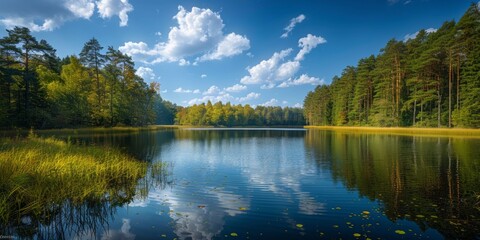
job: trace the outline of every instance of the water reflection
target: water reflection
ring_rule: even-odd
[[[174,173],[175,183],[171,189],[150,192],[149,197],[142,202],[133,202],[134,206],[153,208],[160,206],[167,206],[169,215],[172,220],[174,232],[179,239],[210,239],[223,236],[222,232],[228,231],[230,221],[250,215],[256,218],[263,218],[263,210],[274,215],[278,213],[282,214],[280,221],[295,226],[292,215],[284,212],[289,208],[298,209],[298,213],[312,216],[322,214],[326,210],[321,200],[301,188],[315,183],[301,183],[308,176],[315,177],[317,173],[313,163],[304,162],[305,156],[303,140],[306,131],[288,131],[276,130],[266,131],[230,130],[183,130],[175,132],[175,142],[168,146],[157,160],[163,160],[170,159],[175,166]],[[256,202],[255,209],[252,204],[252,200]]]
[[[71,216],[63,216],[42,225],[60,227],[51,222],[61,222],[70,229],[51,230],[52,233],[65,232],[67,238],[82,239],[92,237],[108,239],[139,239],[163,236],[180,239],[220,239],[238,232],[239,238],[264,239],[315,239],[321,236],[328,238],[351,238],[355,232],[371,238],[440,238],[479,238],[480,228],[479,170],[480,140],[453,138],[355,134],[326,131],[246,130],[204,129],[114,134],[71,135],[69,140],[84,144],[102,144],[118,147],[135,156],[153,164],[161,162],[168,168],[165,175],[155,175],[151,168],[144,179],[136,187],[137,195],[113,205],[107,201],[97,201],[106,206],[90,209],[88,205]],[[406,236],[395,233],[396,229],[406,230]],[[61,211],[71,214],[71,206]],[[81,224],[88,230],[76,231]],[[71,221],[78,218],[87,220],[76,223]],[[32,224],[28,218],[21,224]],[[48,239],[57,235],[45,235]]]
[[[467,140],[455,138],[377,135],[371,134],[351,134],[327,131],[309,131],[305,139],[306,145],[313,153],[319,167],[331,169],[333,178],[340,181],[349,188],[357,190],[362,195],[374,200],[380,200],[382,204],[382,210],[391,221],[406,219],[416,222],[422,229],[435,228],[448,238],[456,238],[469,239],[477,237],[480,232],[480,207],[478,194],[480,181],[479,170],[480,142],[476,140]]]

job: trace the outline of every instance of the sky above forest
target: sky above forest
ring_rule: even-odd
[[[381,48],[392,38],[403,41],[414,37],[421,28],[429,32],[436,31],[445,21],[452,20],[458,21],[472,2],[468,0],[320,0],[316,1],[300,0],[189,0],[181,1],[129,0],[0,0],[0,38],[7,34],[5,30],[17,26],[29,27],[36,38],[47,40],[57,51],[58,56],[78,55],[86,41],[95,37],[105,49],[112,46],[131,56],[135,62],[137,72],[147,83],[155,81],[159,83],[162,98],[184,106],[202,103],[209,100],[243,104],[273,106],[302,106],[305,95],[319,84],[329,84],[335,75],[340,75],[347,65],[355,66],[361,58],[378,54]]]

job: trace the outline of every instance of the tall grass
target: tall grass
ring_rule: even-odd
[[[56,213],[53,209],[61,207],[66,203],[74,205],[80,205],[87,201],[109,202],[114,205],[120,205],[132,200],[136,193],[137,181],[147,173],[147,164],[138,161],[114,149],[89,146],[79,146],[51,138],[41,138],[31,135],[25,139],[0,139],[0,225],[6,226],[19,223],[24,216],[41,221],[50,218]]]
[[[344,126],[304,126],[304,128],[311,129],[315,129],[328,130],[348,132],[357,133],[365,133],[384,134],[407,135],[432,136],[441,136],[469,138],[480,138],[480,129],[473,129],[451,128],[420,128],[408,127],[410,128],[402,127],[366,127]]]

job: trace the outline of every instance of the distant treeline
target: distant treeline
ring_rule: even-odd
[[[305,125],[305,120],[303,116],[303,110],[300,108],[293,108],[287,107],[283,108],[279,107],[272,107],[258,106],[254,109],[249,105],[231,105],[229,102],[225,104],[218,102],[213,104],[209,101],[205,104],[201,104],[179,109],[176,115],[175,123],[182,125],[205,126],[283,126]]]
[[[377,56],[372,56],[360,60],[356,67],[350,66],[346,67],[340,77],[334,77],[330,86],[319,86],[307,95],[304,101],[305,118],[309,125],[339,125],[394,126],[451,127],[469,127],[476,128],[480,127],[480,12],[478,4],[472,4],[458,22],[451,21],[445,22],[436,32],[419,31],[415,38],[404,41],[390,40]]]
[[[0,39],[0,128],[10,128],[19,127],[50,128],[96,126],[113,126],[120,125],[137,126],[151,124],[172,124],[177,107],[172,103],[164,101],[158,93],[159,83],[146,84],[143,79],[135,74],[136,70],[132,58],[109,46],[106,52],[94,37],[85,44],[78,57],[72,56],[61,59],[56,56],[56,50],[44,40],[39,41],[32,36],[28,28],[16,27],[11,30],[7,30],[8,35]]]

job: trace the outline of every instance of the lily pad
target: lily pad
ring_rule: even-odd
[[[361,234],[359,233],[354,233],[353,236],[357,238],[361,237]]]
[[[419,214],[415,216],[418,218],[424,218],[426,216]]]
[[[244,207],[239,207],[239,210],[242,211],[246,211],[248,209]]]
[[[229,235],[233,237],[238,237],[238,234],[234,232],[233,232]]]
[[[296,227],[301,228],[303,228],[303,224],[296,224]]]
[[[371,214],[370,213],[369,211],[363,211],[362,214],[367,215]]]
[[[403,230],[395,230],[395,234],[396,233],[400,235],[404,235],[406,232]]]

